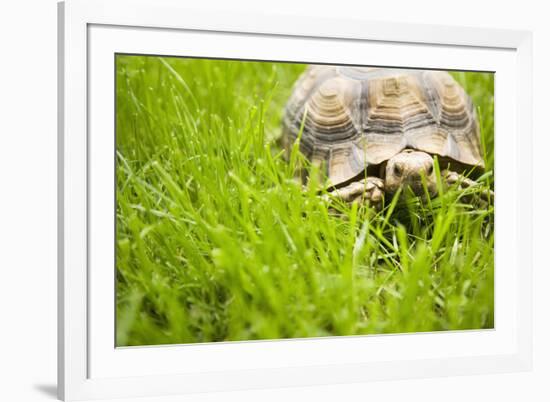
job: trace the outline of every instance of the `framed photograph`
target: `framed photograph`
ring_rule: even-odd
[[[220,14],[185,8],[178,1],[70,0],[59,4],[59,397],[65,400],[157,396],[186,393],[529,370],[531,366],[531,36],[529,32],[266,15]]]

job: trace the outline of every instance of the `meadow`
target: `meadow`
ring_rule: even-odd
[[[493,186],[493,74],[452,72],[473,99],[480,119],[486,173],[478,179],[481,185],[473,189],[449,188],[433,199],[424,200],[414,197],[388,198],[381,212],[363,205],[338,204],[331,207],[321,200],[313,184],[304,191],[295,179],[298,168],[308,165],[295,146],[289,162],[279,144],[282,111],[294,83],[306,66],[298,64],[250,62],[118,55],[116,63],[116,345],[125,346],[414,332],[494,328],[494,204],[475,204],[476,193]]]

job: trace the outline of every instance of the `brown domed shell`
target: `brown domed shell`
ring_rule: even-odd
[[[287,104],[283,123],[286,148],[290,147],[298,136],[302,122],[304,126],[300,142],[300,150],[312,163],[324,167],[330,184],[337,185],[349,180],[362,173],[370,165],[377,165],[389,159],[407,147],[448,158],[465,165],[484,167],[481,151],[479,127],[472,101],[459,84],[447,72],[437,71],[328,66],[309,66],[299,79]]]

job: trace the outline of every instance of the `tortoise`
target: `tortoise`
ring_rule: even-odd
[[[444,71],[395,69],[344,66],[310,65],[296,82],[284,112],[283,123],[283,144],[288,153],[301,132],[298,148],[314,165],[319,166],[326,180],[324,184],[331,195],[348,202],[365,201],[378,207],[383,202],[384,194],[395,194],[399,188],[408,187],[417,195],[437,195],[436,175],[434,171],[434,156],[438,157],[441,168],[441,176],[449,185],[459,182],[461,186],[474,186],[476,182],[464,176],[467,171],[470,175],[480,175],[485,168],[481,150],[479,126],[472,100],[451,75]]]

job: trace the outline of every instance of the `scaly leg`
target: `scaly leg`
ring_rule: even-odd
[[[366,202],[377,209],[380,209],[382,205],[384,196],[384,182],[380,178],[374,177],[366,177],[368,178],[353,182],[346,186],[335,190],[324,196],[324,200],[337,199],[350,203],[359,202]]]
[[[462,175],[455,172],[446,170],[447,171],[442,172],[442,176],[445,182],[450,186],[454,185],[458,183],[459,188],[463,189],[471,187],[479,186],[479,183],[472,180]],[[481,198],[482,199],[487,202],[494,198],[494,192],[491,190],[484,190],[479,193]]]

